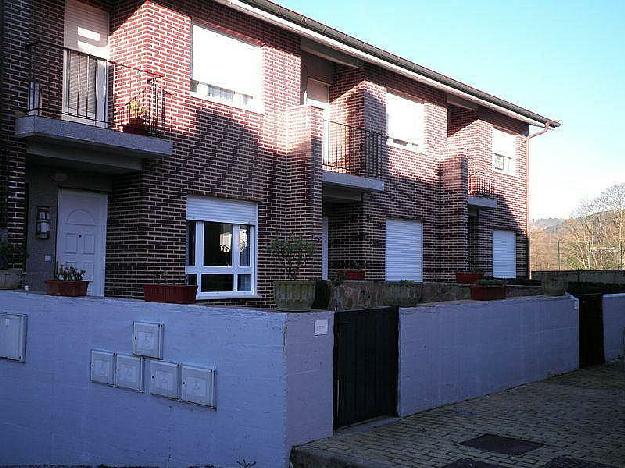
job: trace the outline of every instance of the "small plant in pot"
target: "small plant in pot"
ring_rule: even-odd
[[[9,268],[13,265],[22,265],[24,262],[24,250],[22,247],[11,244],[6,241],[0,241],[0,290],[10,290],[19,288],[23,274],[23,270],[20,268]]]
[[[336,274],[341,274],[345,280],[350,281],[361,281],[365,280],[366,272],[365,267],[365,263],[362,261],[350,261],[345,263],[344,268],[336,270]]]
[[[304,312],[310,310],[315,299],[316,280],[300,280],[300,274],[301,270],[315,253],[315,244],[311,241],[299,237],[295,238],[277,239],[271,242],[270,249],[272,255],[278,259],[283,266],[286,279],[274,281],[274,298],[277,308],[282,311]]]
[[[55,296],[76,297],[86,296],[89,281],[84,280],[85,270],[78,269],[72,265],[61,265],[63,264],[57,266],[55,273],[55,279],[46,281],[47,294]]]
[[[478,281],[470,286],[471,300],[486,301],[492,300],[505,299],[506,295],[505,284],[503,281],[494,279],[483,279]]]
[[[128,119],[128,123],[123,125],[123,132],[140,135],[148,135],[148,126],[146,120],[146,110],[136,98],[133,98],[127,105]]]

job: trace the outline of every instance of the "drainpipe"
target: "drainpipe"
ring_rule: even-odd
[[[4,97],[5,89],[3,85],[4,81],[4,58],[5,54],[6,42],[4,39],[4,11],[5,9],[4,0],[0,0],[0,113],[5,109],[4,101],[5,101]],[[6,211],[7,207],[5,205],[4,210],[0,210],[0,241],[2,241],[4,236],[4,224],[8,222]],[[0,157],[0,173],[7,172],[6,170],[8,167],[8,161],[4,162]],[[0,186],[0,194],[4,194],[4,190],[8,190],[8,180],[7,182],[7,186],[3,187]],[[3,135],[0,135],[0,139],[2,139]],[[6,200],[0,203],[6,203]],[[7,167],[3,167],[6,163]],[[4,211],[4,217],[2,215]]]
[[[526,249],[528,274],[528,278],[530,278],[531,274],[530,249],[529,234],[529,193],[530,147],[529,143],[532,138],[537,137],[546,133],[552,129],[560,126],[562,122],[556,121],[547,121],[544,125],[543,129],[533,134],[528,134],[526,138],[526,144],[527,148],[526,153],[526,228],[527,238]]]

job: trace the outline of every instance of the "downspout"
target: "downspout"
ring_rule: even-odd
[[[551,121],[547,121],[544,125],[543,129],[533,134],[528,134],[526,138],[526,147],[527,145],[526,154],[526,231],[527,237],[526,250],[528,274],[529,279],[531,276],[531,271],[529,231],[529,187],[530,153],[530,140],[535,137],[542,135],[555,128],[561,125],[561,122]]]
[[[4,70],[6,41],[4,39],[4,22],[5,0],[0,0],[0,113],[5,109],[5,99],[4,95],[5,91],[4,82]],[[6,200],[0,202],[5,204],[5,206],[0,208],[0,241],[3,240],[5,226],[5,222],[8,225]],[[8,158],[4,155],[0,155],[0,175],[6,174],[8,179]],[[0,196],[5,197],[5,190],[8,190],[8,181],[7,179],[6,186],[2,186],[2,178],[0,178]],[[0,140],[4,137],[0,134]]]

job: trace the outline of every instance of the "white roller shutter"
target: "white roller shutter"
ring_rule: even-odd
[[[67,0],[66,5],[64,21],[64,43],[67,48],[79,51],[103,58],[109,58],[108,38],[109,34],[109,16],[106,11],[75,0]]]
[[[510,231],[493,231],[493,276],[496,278],[516,278],[516,236],[514,232]]]
[[[221,33],[193,25],[193,46],[192,75],[194,80],[239,93],[256,97],[260,96],[262,72],[262,49]]]
[[[206,197],[188,197],[187,202],[187,220],[193,220],[210,221],[234,224],[246,224],[257,225],[257,204],[252,202]]]
[[[423,275],[423,226],[420,222],[401,220],[387,220],[386,227],[386,279],[389,281],[410,280],[417,281],[422,281]]]

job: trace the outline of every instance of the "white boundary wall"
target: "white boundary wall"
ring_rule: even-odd
[[[430,304],[408,309],[400,309],[400,363],[398,412],[401,416],[450,403],[499,391],[526,383],[543,379],[550,375],[564,373],[578,368],[578,299],[568,295],[560,297],[537,296],[485,302],[466,301]]]
[[[287,467],[290,445],[332,435],[332,393],[333,325],[331,312],[289,314],[248,309],[148,303],[141,301],[94,298],[61,298],[16,292],[0,291],[0,313],[26,314],[28,318],[26,358],[24,363],[0,359],[0,464],[83,464],[183,466],[212,464],[222,467],[239,467],[238,461],[256,462],[258,467]],[[216,410],[152,395],[90,382],[90,351],[97,349],[132,355],[133,320],[164,323],[163,360],[216,369]],[[327,334],[315,334],[316,320],[327,321]]]

